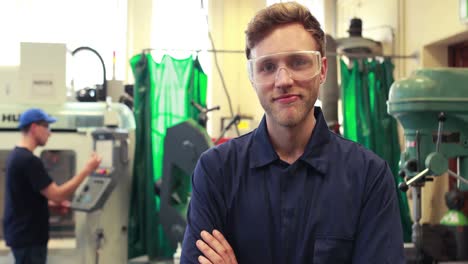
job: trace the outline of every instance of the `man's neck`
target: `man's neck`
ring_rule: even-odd
[[[22,147],[27,149],[33,152],[37,146],[37,143],[32,139],[26,135],[23,135],[19,143],[18,144],[19,147]]]
[[[315,127],[316,121],[314,117],[309,120],[309,122],[305,122],[297,126],[293,127],[288,127],[276,125],[267,124],[268,129],[268,133],[271,140],[274,148],[278,155],[279,155],[280,159],[290,164],[294,163],[303,154],[312,134],[313,130]]]

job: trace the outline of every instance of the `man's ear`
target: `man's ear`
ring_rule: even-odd
[[[30,124],[30,131],[32,131],[36,129],[37,129],[38,124],[33,122],[33,123]]]
[[[328,68],[328,64],[327,59],[326,57],[322,57],[322,65],[320,75],[320,84],[322,84],[326,81],[326,77]]]

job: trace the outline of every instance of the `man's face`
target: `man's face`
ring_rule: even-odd
[[[251,58],[254,59],[264,56],[276,54],[280,54],[278,57],[274,55],[274,61],[278,68],[273,67],[274,77],[270,83],[257,83],[251,80],[259,98],[261,104],[265,111],[268,123],[286,127],[294,127],[300,124],[305,120],[309,118],[313,118],[313,108],[318,96],[319,85],[325,80],[326,72],[326,58],[318,58],[317,61],[321,66],[316,75],[312,78],[306,78],[294,72],[295,62],[289,62],[293,56],[289,56],[287,52],[308,51],[318,51],[318,45],[310,33],[306,31],[302,25],[297,23],[278,26],[251,50]]]
[[[33,134],[35,140],[38,146],[44,146],[47,142],[51,134],[49,125],[47,122],[43,122],[41,121],[42,122],[33,123],[31,127]]]

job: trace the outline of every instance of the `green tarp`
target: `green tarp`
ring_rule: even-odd
[[[387,113],[387,102],[390,86],[394,82],[393,75],[394,66],[390,60],[386,59],[381,62],[376,60],[360,59],[351,60],[351,68],[341,59],[341,94],[343,110],[343,135],[344,137],[357,142],[368,148],[387,161],[395,178],[396,188],[398,195],[403,232],[405,242],[411,242],[411,221],[407,197],[405,193],[400,191],[397,187],[402,180],[398,175],[400,155],[400,149],[398,139],[397,125],[396,120]]]
[[[150,260],[171,257],[175,249],[170,247],[158,219],[160,200],[154,189],[155,182],[161,179],[163,171],[164,139],[167,128],[191,118],[196,119],[199,112],[190,105],[191,100],[205,107],[206,101],[207,78],[200,65],[198,59],[189,58],[179,60],[165,55],[159,63],[155,62],[151,54],[144,53],[134,56],[130,61],[135,80],[134,91],[134,111],[136,123],[136,138],[130,213],[129,220],[128,241],[129,259],[147,254]]]

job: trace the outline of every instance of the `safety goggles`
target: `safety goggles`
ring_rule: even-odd
[[[261,85],[270,85],[274,83],[280,70],[283,69],[288,73],[290,78],[297,81],[304,81],[312,79],[320,73],[321,69],[321,56],[319,51],[295,51],[293,52],[282,52],[259,57],[248,60],[248,66],[249,78],[254,84]]]

